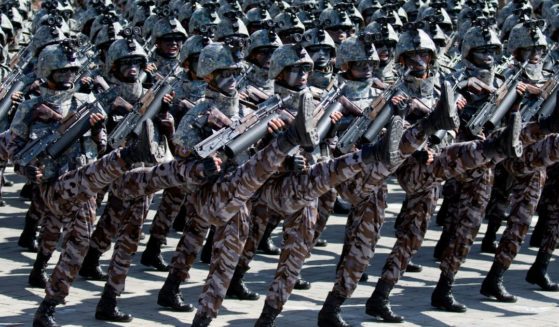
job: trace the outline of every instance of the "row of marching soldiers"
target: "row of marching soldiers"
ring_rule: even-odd
[[[44,288],[46,293],[34,317],[33,326],[56,326],[55,307],[63,303],[76,276],[107,281],[95,311],[96,319],[129,323],[133,318],[116,307],[155,191],[164,190],[141,263],[169,273],[157,297],[157,305],[177,311],[194,311],[179,291],[207,237],[209,268],[192,326],[207,326],[216,318],[225,296],[246,300],[259,299],[242,281],[261,242],[283,220],[283,240],[277,266],[257,326],[272,326],[294,288],[311,288],[300,274],[303,263],[319,240],[337,201],[350,207],[335,283],[318,315],[318,326],[348,326],[341,316],[341,304],[353,294],[371,259],[385,216],[388,177],[395,176],[407,195],[396,223],[396,240],[370,298],[365,302],[366,313],[392,323],[405,321],[390,308],[389,294],[404,272],[422,270],[410,261],[421,245],[441,190],[445,197],[438,221],[444,228],[435,253],[442,273],[430,299],[432,306],[456,313],[468,310],[451,295],[454,278],[468,254],[485,214],[491,217],[482,250],[496,254],[479,292],[504,303],[518,300],[504,286],[503,277],[518,252],[539,201],[539,252],[525,279],[547,291],[559,291],[546,272],[559,235],[555,165],[559,158],[559,112],[556,108],[558,72],[559,6],[550,0],[514,0],[507,3],[478,0],[374,0],[350,1],[278,0],[164,1],[134,0],[42,1],[37,9],[30,2],[2,0],[0,8],[3,80],[0,107],[0,161],[13,162],[15,171],[27,178],[31,201],[18,245],[38,253],[29,277],[30,286]],[[161,247],[175,218],[183,216],[183,233],[169,266],[161,257]],[[61,257],[48,277],[46,267],[59,239],[63,238]],[[106,273],[99,267],[99,259],[115,239],[114,250]],[[96,222],[95,210],[106,195],[107,201],[102,216]],[[503,219],[508,223],[498,244],[495,236]]]

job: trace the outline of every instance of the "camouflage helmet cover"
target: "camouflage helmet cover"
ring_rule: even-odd
[[[268,72],[268,78],[272,80],[277,78],[280,73],[287,67],[300,64],[309,64],[315,66],[313,61],[305,49],[299,44],[286,44],[277,48],[273,53],[271,59],[271,65]]]
[[[249,43],[247,50],[247,57],[255,50],[264,47],[271,47],[276,48],[282,45],[282,42],[279,37],[274,31],[266,29],[262,29],[255,32],[250,36]]]
[[[471,50],[477,48],[485,46],[497,46],[501,51],[503,46],[498,37],[496,31],[492,28],[488,26],[484,27],[480,26],[472,26],[466,33],[463,39],[461,47],[461,54],[463,58],[467,58],[469,55]]]
[[[154,41],[166,35],[175,34],[179,35],[186,40],[187,34],[185,30],[177,19],[173,17],[161,17],[154,25],[152,30],[152,34]]]
[[[337,52],[336,61],[336,67],[340,68],[343,65],[355,61],[370,61],[379,62],[379,57],[374,45],[374,34],[361,33],[357,36],[354,36],[342,41]]]
[[[313,28],[304,32],[302,39],[302,46],[306,48],[314,46],[323,46],[327,47],[331,49],[331,56],[334,57],[336,52],[336,46],[334,41],[330,35],[322,29],[317,28]]]
[[[437,52],[435,44],[427,33],[421,29],[415,29],[406,31],[400,35],[399,41],[396,46],[395,53],[395,57],[399,60],[402,55],[407,52],[421,50],[427,50],[431,51],[434,60]]]
[[[200,35],[193,35],[186,40],[183,45],[180,51],[180,57],[179,61],[182,63],[192,55],[200,54],[201,50],[212,42],[208,37]]]
[[[547,43],[546,39],[541,30],[545,23],[541,20],[533,20],[522,23],[516,25],[511,31],[509,35],[507,47],[507,51],[512,55],[518,48],[526,48],[536,46],[542,46],[547,48]]]
[[[135,57],[141,57],[147,65],[148,57],[142,46],[134,39],[133,35],[126,35],[126,38],[117,39],[112,43],[107,51],[106,57],[105,68],[105,74],[109,75],[114,65],[118,60],[126,58]],[[127,34],[130,29],[127,28],[121,32],[121,35],[126,33]]]
[[[394,29],[391,24],[387,23],[382,24],[378,22],[374,21],[367,25],[364,29],[365,33],[372,34],[377,34],[383,37],[378,40],[385,42],[389,41],[394,43],[394,46],[398,42],[399,38],[398,33]]]
[[[349,17],[349,16],[345,10],[343,10],[332,8],[327,8],[319,15],[319,22],[321,27],[325,29],[329,29],[334,27],[341,26],[353,27],[353,24]]]
[[[66,38],[63,32],[58,26],[41,25],[34,34],[34,36],[31,41],[30,47],[33,52],[35,56],[46,46],[51,44],[58,43],[66,39]]]
[[[53,71],[68,68],[77,68],[81,67],[81,62],[78,60],[76,50],[73,44],[70,40],[66,39],[63,42],[46,46],[40,53],[38,58],[36,70],[37,77],[46,81],[49,79]]]
[[[217,26],[221,20],[213,8],[203,7],[198,8],[193,12],[188,24],[189,28],[189,33],[192,34],[205,28],[211,25]]]
[[[197,73],[198,77],[202,78],[206,77],[217,70],[224,69],[238,69],[242,68],[242,64],[234,57],[230,47],[223,43],[212,43],[203,48],[200,54],[197,69]]]
[[[236,36],[240,36],[248,38],[249,36],[248,29],[240,18],[236,18],[233,20],[227,18],[223,18],[217,26],[215,34],[215,40],[220,41],[227,37]]]

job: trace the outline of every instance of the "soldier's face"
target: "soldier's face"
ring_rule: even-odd
[[[332,38],[336,44],[339,44],[346,39],[353,35],[354,31],[353,27],[347,26],[336,26],[336,27],[329,29],[327,29],[327,31]]]
[[[375,43],[375,47],[379,56],[381,66],[385,65],[392,57],[394,53],[394,45],[385,43]]]
[[[125,58],[118,61],[118,75],[117,77],[123,81],[131,83],[137,81],[139,75],[141,70],[144,63],[141,58]]]
[[[275,49],[275,47],[267,47],[263,48],[260,48],[254,51],[254,62],[260,67],[265,69],[269,69],[271,64],[271,60],[272,54]]]
[[[308,80],[309,75],[312,70],[312,65],[308,64],[300,64],[291,66],[285,68],[283,72],[283,79],[286,85],[290,88],[294,90],[301,90],[306,88]]]
[[[422,78],[426,77],[427,71],[432,58],[431,52],[427,50],[420,50],[416,51],[407,52],[404,56],[405,66],[410,70],[410,74],[415,77]]]
[[[53,71],[51,75],[51,79],[57,89],[67,89],[71,88],[73,84],[77,77],[78,68],[63,68],[65,69],[60,69]]]
[[[329,63],[331,59],[331,53],[330,48],[323,46],[311,46],[306,48],[306,49],[314,63],[315,68],[316,67],[326,67]]]
[[[373,74],[373,71],[375,67],[375,63],[370,60],[365,60],[359,61],[350,62],[349,67],[349,73],[352,78],[356,80],[366,80],[372,78]]]
[[[215,85],[218,89],[220,91],[227,95],[232,95],[235,93],[237,85],[237,80],[241,73],[241,69],[225,69],[215,72]]]
[[[523,62],[528,61],[529,64],[538,64],[540,63],[545,52],[546,48],[542,46],[534,46],[532,47],[524,48],[520,48],[518,52],[518,56],[521,62],[522,61]]]
[[[494,65],[496,57],[498,53],[499,49],[497,47],[493,47],[484,47],[476,48],[471,51],[471,60],[476,66],[481,68],[490,69]]]
[[[157,43],[158,49],[160,50],[161,54],[165,56],[170,58],[174,58],[178,56],[181,47],[184,40],[182,36],[171,35],[169,36],[165,36],[159,39]]]

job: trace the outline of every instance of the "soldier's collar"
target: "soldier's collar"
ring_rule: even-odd
[[[435,88],[436,77],[431,74],[428,78],[424,79],[417,78],[413,76],[409,75],[406,76],[404,81],[405,81],[404,85],[407,90],[411,93],[410,96],[421,97],[419,98],[428,97],[433,97]]]

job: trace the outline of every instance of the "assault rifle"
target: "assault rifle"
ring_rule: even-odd
[[[494,129],[513,105],[518,97],[516,90],[516,86],[519,84],[518,79],[523,72],[527,62],[525,62],[515,74],[508,77],[500,88],[492,94],[490,98],[471,118],[466,125],[466,128],[474,135],[478,135],[483,129],[490,130]]]
[[[535,101],[531,104],[523,107],[521,110],[522,122],[529,122],[536,114],[541,117],[547,117],[553,112],[556,102],[556,96],[559,84],[559,69],[553,67],[552,64],[555,61],[550,58],[552,52],[557,46],[555,45],[548,53],[544,59],[544,69],[553,72],[553,74],[542,87],[542,95]],[[552,69],[546,69],[545,67],[548,67]]]
[[[29,46],[19,51],[17,55],[13,57],[9,65],[11,72],[6,77],[0,86],[0,121],[3,121],[8,115],[13,103],[12,99],[12,95],[17,92],[21,92],[26,86],[22,80],[25,74],[24,73],[27,69],[32,59],[32,55]]]
[[[324,97],[315,110],[315,117],[320,117],[317,122],[316,126],[318,134],[320,140],[323,140],[326,136],[331,127],[332,124],[330,116],[335,112],[341,112],[344,108],[343,104],[338,101],[340,97],[341,92],[345,85],[345,82],[342,83],[336,87],[332,87],[328,93]],[[360,114],[361,112],[357,113]]]
[[[205,158],[215,153],[221,149],[224,150],[227,156],[232,157],[242,152],[266,135],[269,122],[273,119],[286,115],[286,111],[280,109],[292,96],[282,97],[275,95],[259,105],[257,110],[228,126],[221,129],[196,145],[193,150],[199,157]]]
[[[116,148],[124,144],[129,135],[133,134],[138,135],[140,134],[143,122],[156,116],[160,109],[162,104],[163,97],[173,90],[173,86],[167,82],[168,78],[173,74],[177,66],[176,64],[168,75],[156,82],[153,86],[135,105],[131,112],[126,115],[119,123],[108,137],[108,143],[112,148]]]
[[[61,154],[71,146],[77,139],[81,137],[91,129],[89,120],[91,115],[97,113],[103,113],[103,107],[108,107],[109,103],[118,95],[118,88],[114,87],[110,89],[98,94],[95,101],[90,103],[86,103],[80,106],[75,114],[68,117],[62,121],[59,128],[54,130],[50,130],[48,134],[30,142],[20,151],[14,157],[14,162],[22,166],[27,166],[35,159],[41,156],[55,158]]]
[[[391,102],[391,98],[398,94],[403,94],[400,88],[404,78],[408,73],[407,71],[399,77],[397,81],[389,88],[385,90],[382,94],[373,101],[371,105],[363,110],[362,115],[354,119],[339,139],[337,145],[338,150],[344,153],[348,153],[352,148],[354,144],[361,139],[372,141],[378,134],[383,127],[387,124],[394,113],[395,109]]]

